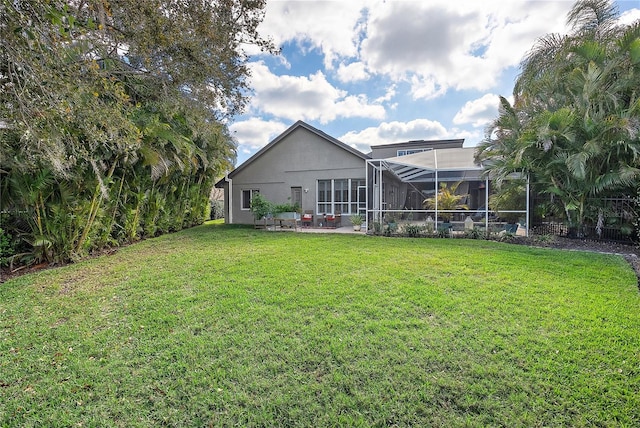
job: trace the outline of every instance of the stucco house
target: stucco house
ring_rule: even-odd
[[[442,183],[460,182],[458,193],[466,195],[465,205],[469,208],[463,216],[471,215],[488,227],[489,212],[488,203],[490,179],[482,176],[483,167],[474,161],[474,148],[463,148],[464,139],[416,141],[371,146],[371,153],[365,154],[299,120],[280,135],[217,183],[215,187],[224,188],[225,222],[236,224],[251,224],[255,222],[249,206],[253,197],[257,192],[272,202],[298,204],[302,211],[312,211],[316,226],[325,216],[340,213],[344,218],[357,213],[362,214],[368,221],[383,221],[391,217],[408,218],[421,221],[431,217],[438,221],[438,207],[427,211],[422,204],[425,199],[434,195]]]
[[[339,210],[344,216],[357,212],[359,207],[365,209],[365,162],[369,156],[345,144],[323,132],[299,120],[217,183],[216,187],[224,187],[225,197],[225,222],[236,224],[251,224],[254,220],[249,206],[253,195],[258,192],[272,202],[298,204],[303,211],[311,210],[317,215],[332,214]]]

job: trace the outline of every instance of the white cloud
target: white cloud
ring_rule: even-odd
[[[358,1],[341,2],[331,1],[276,1],[267,1],[265,17],[259,28],[261,34],[271,36],[276,44],[280,47],[284,42],[292,41],[300,43],[306,42],[310,43],[312,48],[316,48],[322,51],[325,57],[325,65],[326,69],[332,69],[334,60],[338,57],[356,57],[358,48],[358,36],[363,10],[363,3]]]
[[[498,116],[499,97],[494,94],[486,94],[482,97],[471,101],[467,101],[463,107],[459,110],[453,119],[453,123],[457,125],[471,124],[474,127],[484,127]]]
[[[415,75],[411,77],[411,95],[414,100],[421,99],[430,99],[438,97],[446,93],[447,87],[438,82],[433,76],[421,76]]]
[[[355,62],[347,65],[341,63],[337,71],[337,76],[340,81],[345,83],[352,82],[367,80],[369,76],[365,66],[362,62]]]
[[[324,112],[320,116],[321,123],[325,123],[338,117],[342,118],[357,117],[376,119],[384,119],[386,112],[384,107],[378,104],[373,104],[369,103],[368,97],[364,94],[353,96],[346,96],[343,100],[336,102],[334,106],[335,110],[334,112]]]
[[[427,2],[388,2],[370,11],[366,37],[361,44],[361,60],[366,63],[369,72],[388,75],[397,80],[407,80],[411,82],[412,97],[428,99],[443,95],[449,89],[465,89],[486,90],[495,86],[504,70],[518,65],[523,55],[539,37],[551,32],[561,32],[565,30],[564,17],[571,6],[571,2],[555,1],[536,2],[516,1],[454,1],[431,0]]]
[[[252,85],[255,90],[255,95],[252,99],[251,108],[256,111],[291,120],[318,120],[324,124],[339,118],[359,117],[363,118],[384,119],[386,112],[382,105],[370,102],[365,94],[352,95],[333,86],[321,71],[309,76],[274,75],[262,62],[251,63],[252,75]]]
[[[381,103],[391,101],[396,95],[396,85],[394,84],[388,87],[386,92],[383,96],[379,97],[374,101],[377,103]]]
[[[618,22],[622,25],[629,25],[636,22],[636,21],[640,20],[640,9],[636,8],[635,9],[631,9],[626,11],[622,13]]]
[[[426,119],[418,119],[407,122],[394,121],[392,122],[383,122],[379,126],[366,128],[361,131],[352,131],[345,134],[337,139],[365,153],[369,153],[371,145],[379,145],[390,144],[415,140],[432,140],[455,139],[464,139],[464,147],[474,147],[482,140],[484,135],[483,131],[471,131],[464,129],[453,128],[447,129],[439,122]]]
[[[484,0],[446,0],[412,1],[392,0],[373,2],[361,0],[345,1],[290,1],[270,0],[267,4],[265,19],[259,28],[262,34],[272,36],[278,46],[286,42],[296,42],[311,49],[318,49],[324,56],[325,69],[330,70],[338,63],[337,76],[342,82],[360,81],[376,74],[389,76],[396,81],[410,81],[413,99],[429,99],[441,96],[451,89],[487,91],[495,87],[504,71],[518,66],[523,56],[539,38],[549,33],[566,33],[566,15],[575,2],[566,0]],[[629,23],[640,18],[640,9],[631,9],[623,14],[621,22]]]
[[[239,145],[239,150],[244,153],[251,153],[262,148],[289,127],[279,121],[269,121],[256,118],[249,119],[231,124],[229,128]]]
[[[475,147],[481,142],[484,137],[484,130],[471,131],[464,129],[453,128],[450,132],[454,137],[450,138],[462,138],[465,140],[463,146],[464,147]]]
[[[295,42],[312,49],[318,49],[324,56],[325,69],[331,70],[338,60],[337,78],[344,82],[360,81],[376,74],[389,76],[396,81],[410,81],[413,99],[440,97],[450,89],[464,90],[469,89],[486,91],[495,86],[504,70],[518,65],[522,57],[533,45],[538,38],[552,32],[566,32],[565,17],[574,2],[558,0],[553,1],[519,0],[506,1],[446,0],[412,1],[390,0],[383,2],[351,1],[268,1],[265,18],[260,27],[261,34],[270,35],[278,45],[288,42]]]
[[[262,35],[272,37],[278,47],[287,43],[302,48],[290,57],[277,59],[280,63],[276,69],[289,68],[288,74],[277,75],[261,62],[249,64],[253,73],[251,86],[256,90],[248,113],[255,116],[264,115],[275,120],[250,119],[233,125],[242,149],[261,147],[287,127],[279,121],[287,123],[300,119],[320,123],[325,131],[331,132],[332,120],[341,119],[337,127],[349,123],[347,118],[364,118],[382,121],[399,102],[403,111],[413,111],[412,100],[437,99],[443,103],[442,115],[436,121],[424,119],[381,123],[376,127],[346,133],[340,139],[367,152],[369,145],[423,139],[466,138],[465,145],[476,145],[483,137],[482,126],[497,116],[497,104],[489,94],[468,102],[452,117],[442,117],[461,96],[479,97],[484,93],[507,93],[521,60],[541,36],[551,33],[567,33],[566,16],[576,0],[432,0],[336,1],[314,0],[269,0],[266,4],[266,16],[259,28]],[[640,19],[640,8],[624,12],[619,22],[628,24]],[[305,50],[320,54],[325,67],[315,72],[316,54],[305,58]],[[347,92],[345,88],[359,88],[357,92]]]
[[[445,139],[452,138],[443,125],[436,121],[432,121],[427,119],[418,119],[408,122],[384,122],[376,127],[370,127],[358,132],[351,131],[337,139],[364,152],[368,152],[371,145],[389,144],[412,140],[431,139]]]

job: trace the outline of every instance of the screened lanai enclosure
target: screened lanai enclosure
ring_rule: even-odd
[[[523,182],[520,204],[491,211],[489,200],[493,191],[490,178],[483,173],[483,166],[474,161],[475,148],[448,148],[428,150],[412,154],[382,159],[366,160],[367,204],[366,220],[368,225],[409,224],[419,224],[438,230],[445,228],[452,230],[461,230],[477,228],[496,231],[501,230],[516,232],[507,226],[517,223],[525,235],[529,234],[529,182],[519,177],[513,177]],[[444,186],[458,197],[448,198],[436,197],[439,189],[442,193]]]

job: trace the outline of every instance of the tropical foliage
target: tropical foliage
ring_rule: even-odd
[[[523,212],[526,208],[526,183],[520,179],[513,179],[502,184],[500,191],[491,195],[489,201],[489,206],[491,210],[496,211],[499,218],[511,224],[515,223],[525,216]]]
[[[0,30],[3,46],[0,56],[0,163],[2,227],[11,238],[17,252],[34,261],[54,262],[77,258],[92,250],[201,223],[207,215],[213,179],[230,167],[235,155],[235,146],[224,121],[243,110],[247,97],[247,58],[242,47],[249,42],[271,50],[271,43],[258,37],[256,29],[263,16],[264,1],[192,1],[188,2],[140,0],[135,2],[114,0],[28,2],[0,0]]]
[[[469,195],[459,194],[456,193],[459,186],[462,182],[455,183],[448,187],[446,182],[442,182],[440,185],[440,189],[436,196],[428,198],[423,201],[423,208],[431,210],[438,210],[438,215],[445,221],[451,220],[453,213],[447,211],[462,209],[468,209],[468,206],[462,202]]]
[[[274,208],[274,204],[270,201],[266,199],[261,193],[256,193],[252,195],[250,207],[251,211],[254,215],[255,220],[260,220],[273,213]]]
[[[263,219],[268,216],[271,216],[287,212],[293,212],[300,213],[300,206],[297,204],[292,204],[291,202],[283,203],[275,203],[269,200],[257,191],[252,196],[250,205],[250,209],[254,216],[254,220],[258,220]]]
[[[487,165],[487,170],[499,185],[517,173],[529,175],[536,192],[548,195],[549,200],[563,215],[569,225],[575,227],[585,224],[591,198],[612,195],[634,195],[636,182],[640,176],[640,47],[640,22],[625,26],[617,23],[618,12],[612,2],[605,0],[579,0],[566,18],[572,29],[569,35],[550,34],[539,40],[521,63],[521,72],[515,86],[513,104],[501,96],[499,115],[487,131],[486,138],[478,148],[477,157]]]

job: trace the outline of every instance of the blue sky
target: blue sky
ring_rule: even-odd
[[[282,52],[278,57],[254,52],[250,64],[253,95],[245,113],[229,125],[238,145],[238,166],[299,119],[364,152],[368,152],[371,145],[422,139],[464,138],[466,147],[475,146],[483,139],[485,126],[497,115],[497,95],[511,96],[520,61],[537,39],[549,33],[567,33],[566,16],[574,2],[563,0],[360,0],[338,1],[301,0],[294,1],[268,0],[264,20],[259,29],[261,35],[272,38]],[[620,0],[615,2],[621,14],[621,21],[626,24],[640,19],[640,0]]]

